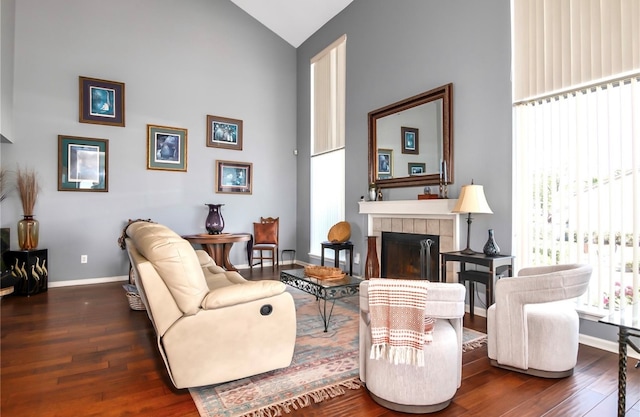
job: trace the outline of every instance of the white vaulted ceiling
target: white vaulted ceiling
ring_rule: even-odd
[[[293,46],[297,48],[301,44],[326,23],[348,6],[354,0],[230,0],[235,4]]]

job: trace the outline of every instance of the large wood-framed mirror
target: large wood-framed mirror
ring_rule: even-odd
[[[453,176],[452,93],[453,84],[451,83],[369,112],[368,117],[369,151],[369,184],[375,183],[377,187],[386,188],[416,186],[439,184],[441,175],[445,178],[447,184],[453,183]],[[444,164],[445,172],[441,173]]]

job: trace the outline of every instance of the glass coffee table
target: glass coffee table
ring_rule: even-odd
[[[636,346],[629,336],[640,337],[640,309],[637,304],[633,306],[629,306],[623,311],[618,311],[610,315],[599,320],[600,322],[618,327],[619,331],[619,339],[618,343],[619,347],[619,367],[618,390],[618,416],[624,417],[626,412],[626,380],[627,358],[627,345],[640,354],[640,347]],[[640,361],[634,366],[638,369]]]
[[[364,280],[346,274],[343,278],[335,280],[324,280],[312,277],[306,275],[304,269],[281,270],[280,281],[290,286],[301,290],[316,297],[318,303],[319,311],[324,323],[324,332],[327,332],[334,306],[335,300],[359,294],[359,285]],[[330,308],[327,307],[327,301],[331,302]]]

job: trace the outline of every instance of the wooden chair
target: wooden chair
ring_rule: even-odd
[[[273,271],[279,262],[278,253],[279,217],[261,217],[259,223],[254,223],[254,241],[252,249],[252,259],[250,263],[252,268],[259,263],[254,263],[253,260],[258,260],[262,270],[265,259],[272,262]],[[254,255],[259,252],[258,256]]]

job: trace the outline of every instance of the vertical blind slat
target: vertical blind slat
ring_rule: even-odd
[[[569,86],[583,84],[640,68],[640,4],[637,0],[513,0],[514,38],[514,101],[519,101],[548,92],[565,89]]]

